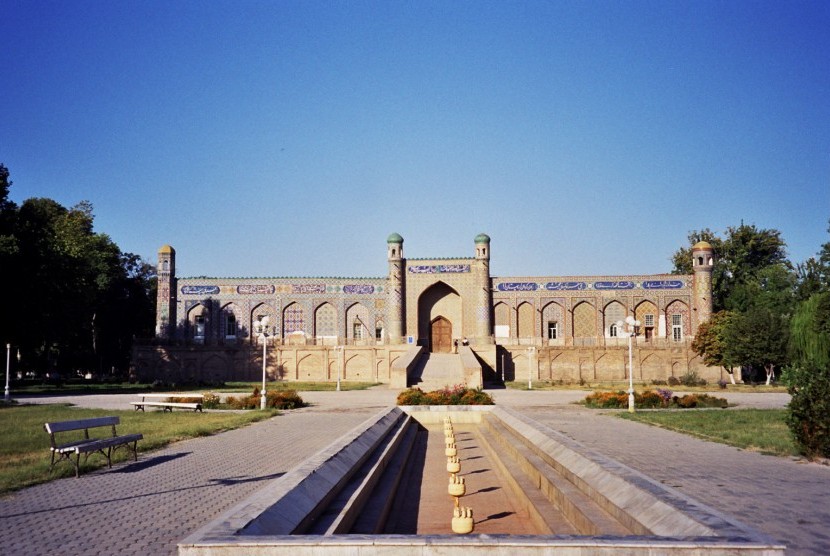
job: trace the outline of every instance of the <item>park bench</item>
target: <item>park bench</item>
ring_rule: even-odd
[[[137,412],[139,410],[144,411],[146,407],[160,407],[164,411],[168,411],[172,412],[173,408],[180,409],[188,409],[201,412],[202,408],[201,402],[175,402],[165,401],[171,398],[192,398],[203,399],[203,394],[185,394],[169,393],[161,394],[151,393],[149,394],[141,394],[141,401],[129,402]],[[160,401],[151,401],[156,398]]]
[[[56,464],[65,459],[74,465],[77,479],[80,473],[80,455],[84,454],[85,463],[90,454],[97,452],[103,454],[107,459],[108,467],[112,467],[112,454],[117,447],[125,446],[133,452],[135,461],[137,461],[137,441],[142,439],[143,435],[139,433],[118,436],[115,426],[121,422],[118,416],[103,417],[61,422],[45,423],[44,428],[50,437],[51,451],[51,457],[50,474]],[[83,430],[83,438],[74,440],[64,443],[58,443],[56,433],[68,433]],[[101,434],[100,438],[90,437],[89,429],[98,429],[110,426],[112,433],[108,435],[102,431],[93,431]]]

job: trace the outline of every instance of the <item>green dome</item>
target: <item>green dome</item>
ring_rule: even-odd
[[[404,240],[403,240],[402,236],[397,233],[393,233],[388,236],[387,241],[388,244],[398,243],[402,244]]]
[[[486,243],[489,244],[490,242],[490,237],[483,233],[479,233],[475,238],[475,243],[478,244]]]

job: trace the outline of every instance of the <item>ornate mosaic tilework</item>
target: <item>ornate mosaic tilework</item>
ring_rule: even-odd
[[[337,311],[331,304],[326,303],[317,308],[315,318],[316,336],[337,336]]]
[[[574,337],[581,338],[587,338],[596,336],[596,312],[593,306],[586,302],[582,302],[574,307],[573,314]]]
[[[672,301],[666,308],[667,330],[667,336],[672,339],[672,315],[678,314],[682,316],[681,320],[682,324],[682,330],[683,336],[688,335],[691,328],[689,309],[687,305],[680,301]]]
[[[291,303],[283,312],[283,329],[285,334],[290,334],[294,332],[300,332],[304,331],[304,309],[296,303]]]
[[[613,301],[605,307],[605,316],[604,329],[607,336],[611,326],[618,321],[624,320],[627,315],[626,307],[621,303],[617,301]]]
[[[640,336],[645,334],[644,330],[647,314],[653,315],[656,323],[656,317],[658,313],[657,308],[651,301],[642,301],[635,309],[635,319],[641,323]]]
[[[510,310],[507,304],[503,303],[498,303],[495,307],[495,324],[499,326],[510,326]]]
[[[534,330],[535,326],[535,311],[533,306],[529,303],[522,303],[518,309],[518,323],[517,337],[532,337],[536,335]]]

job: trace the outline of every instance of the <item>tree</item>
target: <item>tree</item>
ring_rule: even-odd
[[[672,256],[674,266],[673,273],[688,274],[692,273],[691,256],[692,246],[699,241],[708,241],[712,246],[717,259],[713,272],[713,310],[733,309],[729,301],[735,287],[755,281],[762,270],[770,266],[780,265],[791,266],[786,257],[785,244],[778,230],[757,229],[755,225],[747,225],[742,223],[737,227],[729,227],[723,240],[710,230],[693,231],[688,235],[690,246],[681,248]]]
[[[730,359],[731,355],[727,348],[724,337],[725,331],[731,324],[734,315],[727,311],[719,311],[711,316],[710,320],[700,325],[690,347],[701,357],[707,366],[718,366],[724,368],[729,375],[731,383],[735,385],[734,370],[737,364]]]
[[[791,397],[788,409],[787,423],[801,452],[811,458],[816,456],[830,457],[830,292],[822,292],[801,303],[792,319],[789,349],[792,365],[783,375]]]
[[[0,260],[3,291],[10,292],[6,306],[10,318],[2,319],[3,338],[20,347],[24,367],[38,372],[127,369],[134,337],[152,335],[154,319],[154,269],[135,255],[122,252],[108,235],[94,232],[93,205],[85,200],[68,209],[51,199],[38,198],[28,199],[19,207],[7,201],[10,183],[5,166],[0,165]]]
[[[730,325],[725,328],[724,338],[727,348],[728,359],[744,367],[763,368],[766,373],[766,384],[770,385],[775,375],[775,369],[783,366],[787,361],[788,324],[784,316],[763,307],[753,307],[744,313],[735,313]]]

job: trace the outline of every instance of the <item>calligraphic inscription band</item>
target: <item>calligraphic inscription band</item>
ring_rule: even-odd
[[[326,284],[292,284],[292,293],[297,294],[322,294],[326,293]]]
[[[275,287],[272,285],[238,285],[237,288],[237,294],[273,294],[275,291]]]
[[[636,285],[633,281],[603,281],[599,282],[594,282],[594,288],[598,290],[619,290],[634,289]]]
[[[197,285],[192,285],[188,286],[183,286],[181,289],[182,294],[189,295],[215,295],[220,293],[220,289],[219,286]]]
[[[343,292],[347,294],[370,294],[374,293],[375,289],[374,285],[366,284],[354,284],[350,285],[343,285]]]
[[[416,265],[408,267],[408,271],[413,274],[427,274],[450,273],[466,273],[470,272],[470,265],[460,264],[446,264],[444,265]]]
[[[588,284],[585,282],[568,281],[564,282],[549,282],[545,284],[545,289],[551,291],[567,291],[584,290],[588,288]]]
[[[500,291],[536,291],[539,285],[537,283],[529,282],[513,282],[511,283],[502,283],[498,284],[497,289]]]
[[[655,280],[651,281],[644,281],[641,286],[645,289],[680,289],[684,287],[684,282],[681,280]]]

